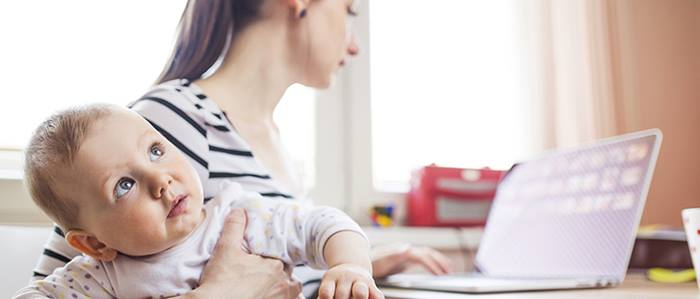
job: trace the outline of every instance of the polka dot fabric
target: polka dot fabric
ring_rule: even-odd
[[[100,262],[85,256],[81,256],[75,258],[64,267],[58,268],[50,275],[42,280],[36,281],[29,287],[22,290],[16,294],[17,297],[38,298],[116,298],[114,289],[106,278],[107,276]]]

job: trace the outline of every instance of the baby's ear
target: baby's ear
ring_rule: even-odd
[[[65,235],[66,240],[70,246],[79,251],[98,260],[108,262],[113,260],[116,258],[117,252],[115,249],[108,247],[103,243],[98,240],[95,236],[87,232],[80,230],[70,230]]]

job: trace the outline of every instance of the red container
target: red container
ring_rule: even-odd
[[[470,169],[439,167],[434,165],[430,165],[417,170],[413,173],[411,181],[411,189],[407,196],[408,224],[412,226],[435,226],[452,227],[481,226],[485,224],[488,213],[493,200],[498,183],[505,171],[486,169]]]

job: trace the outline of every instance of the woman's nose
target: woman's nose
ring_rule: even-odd
[[[352,56],[356,56],[359,52],[359,48],[356,42],[355,36],[353,32],[350,37],[349,42],[347,48],[347,53]]]

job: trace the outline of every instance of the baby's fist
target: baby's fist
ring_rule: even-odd
[[[319,299],[384,299],[384,297],[377,287],[369,271],[357,265],[351,264],[340,264],[330,268],[324,275],[319,290]]]

